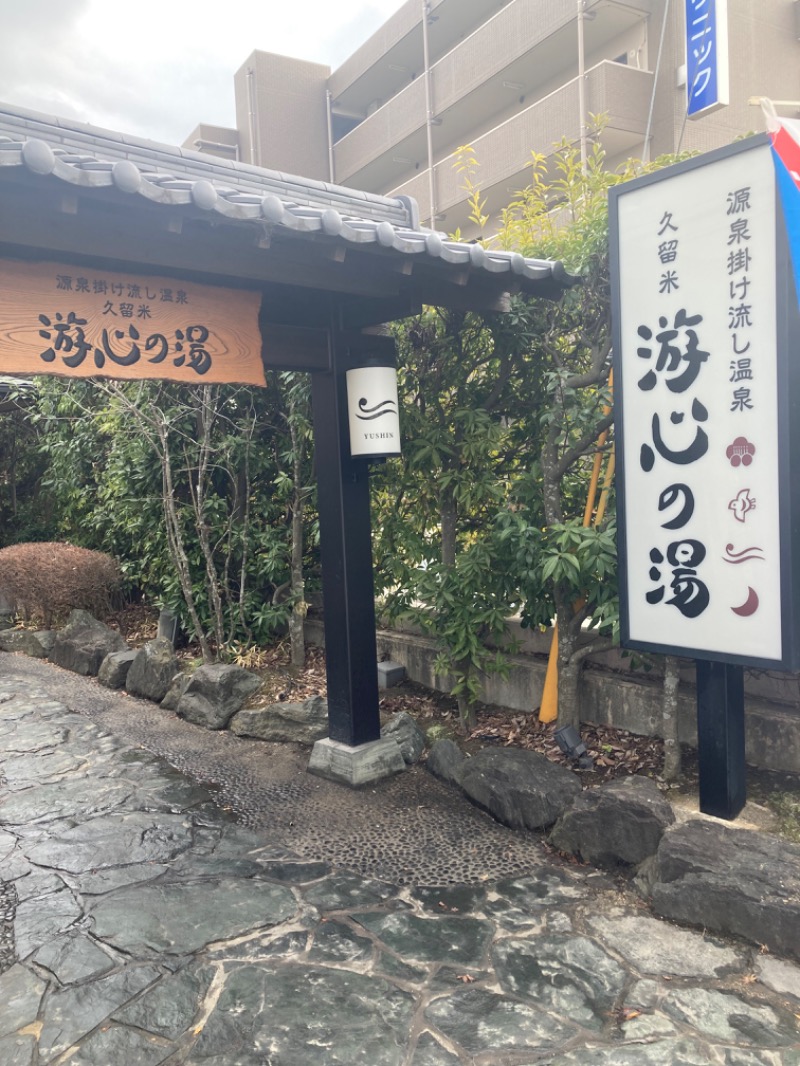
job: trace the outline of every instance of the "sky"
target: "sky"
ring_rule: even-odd
[[[171,144],[180,144],[199,122],[235,126],[233,75],[255,48],[336,66],[402,5],[403,0],[233,0],[139,0],[0,0],[0,104],[16,105]]]

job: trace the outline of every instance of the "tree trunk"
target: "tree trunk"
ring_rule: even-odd
[[[206,493],[208,486],[208,469],[213,451],[213,431],[217,416],[219,390],[205,385],[200,396],[202,405],[197,417],[199,453],[195,484],[190,479],[190,489],[199,541],[205,565],[207,580],[207,597],[211,610],[218,653],[222,650],[225,642],[223,591],[220,586],[206,515]]]
[[[678,699],[679,677],[679,659],[674,656],[666,656],[664,662],[664,675],[662,705],[662,731],[664,742],[664,754],[663,777],[665,781],[674,781],[679,777],[681,770],[681,753],[678,738]]]
[[[291,590],[292,608],[288,623],[289,628],[292,666],[301,669],[305,666],[305,651],[304,622],[307,610],[307,605],[304,598],[303,547],[303,506],[302,499],[296,497],[292,511],[291,534]]]
[[[440,500],[441,543],[441,559],[443,565],[451,568],[455,566],[456,553],[457,510],[455,501],[450,490],[444,490]]]
[[[291,417],[289,424],[293,456],[293,494],[291,508],[291,595],[292,608],[289,623],[290,644],[292,665],[300,670],[304,667],[306,658],[304,628],[307,606],[304,596],[304,571],[303,566],[304,544],[304,526],[303,447],[303,442],[297,427],[296,420]]]
[[[444,489],[440,499],[441,553],[442,565],[454,569],[456,561],[456,544],[458,515],[456,502],[450,490]],[[463,692],[457,698],[459,717],[459,729],[462,734],[469,734],[476,727],[476,714],[474,705]],[[452,663],[456,673],[462,677],[466,677],[470,669],[469,661],[462,660]]]
[[[467,735],[473,731],[477,724],[477,717],[474,703],[469,700],[465,696],[461,695],[457,697],[457,702],[459,714],[459,731],[463,734]]]
[[[169,550],[178,575],[183,595],[196,637],[200,646],[203,662],[207,664],[214,661],[214,657],[200,621],[194,597],[189,564],[184,545],[180,519],[175,502],[169,465],[169,454],[167,453],[162,471],[164,482],[163,504]]]
[[[559,618],[558,688],[558,727],[570,725],[580,732],[581,720],[581,681],[583,658],[575,655],[574,640],[570,634],[563,629]]]
[[[16,518],[18,513],[17,497],[16,474],[17,444],[16,438],[11,441],[11,452],[8,465],[8,482],[10,494],[11,514]]]

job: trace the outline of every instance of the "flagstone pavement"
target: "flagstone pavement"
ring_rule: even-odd
[[[419,769],[358,793],[305,774],[306,752],[199,730],[157,707],[107,690],[47,664],[0,653],[0,1065],[155,1066],[162,1063],[207,1066],[516,1066],[719,1064],[726,1066],[800,1066],[800,967],[746,945],[657,921],[622,879],[558,860],[531,834],[510,833]]]

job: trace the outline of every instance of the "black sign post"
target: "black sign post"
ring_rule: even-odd
[[[734,819],[743,808],[746,798],[745,736],[744,713],[744,667],[702,660],[696,660],[698,750],[700,789],[700,809],[702,813],[730,820]]]

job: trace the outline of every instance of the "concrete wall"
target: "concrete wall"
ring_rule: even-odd
[[[662,685],[659,677],[634,670],[617,652],[601,661],[590,659],[583,673],[582,715],[584,721],[611,725],[641,735],[660,735]],[[746,679],[746,751],[748,763],[765,769],[800,773],[800,700],[785,698],[797,691],[798,679],[792,675],[767,675],[749,672]],[[486,678],[482,688],[481,701],[528,714],[538,710],[544,682],[550,634],[524,632],[530,637],[524,653],[508,655],[512,666],[507,679],[496,676]],[[450,679],[433,671],[437,653],[434,641],[414,633],[391,630],[377,630],[378,655],[403,664],[410,679],[436,691],[449,692]],[[692,666],[688,662],[683,670],[679,700],[679,740],[692,746],[696,745],[695,698]],[[311,644],[325,645],[322,621],[306,619],[306,636]]]
[[[260,51],[255,51],[237,72],[234,78],[237,126],[240,138],[240,158],[245,162],[318,180],[329,180],[326,90],[330,67]],[[250,133],[255,127],[255,144]]]

